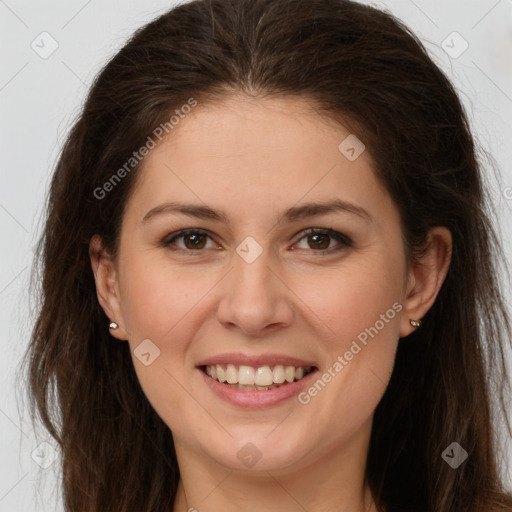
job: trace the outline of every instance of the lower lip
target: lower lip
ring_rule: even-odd
[[[253,390],[242,390],[233,388],[209,377],[205,372],[199,369],[206,383],[215,394],[224,400],[234,405],[247,408],[264,408],[279,404],[299,394],[303,389],[315,376],[317,369],[315,369],[300,380],[280,386],[274,389],[265,391]]]

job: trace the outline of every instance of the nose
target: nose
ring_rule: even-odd
[[[279,265],[272,265],[268,250],[264,249],[262,254],[253,261],[249,263],[237,254],[234,255],[231,270],[223,281],[222,295],[217,312],[217,319],[228,329],[239,329],[245,334],[253,336],[260,336],[267,335],[274,330],[287,327],[292,323],[294,311],[292,300],[293,294],[287,286],[283,276],[279,273]]]

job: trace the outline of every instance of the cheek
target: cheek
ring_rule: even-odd
[[[125,258],[119,279],[123,284],[121,291],[123,299],[123,314],[129,335],[129,342],[136,374],[146,397],[154,409],[170,428],[186,435],[187,429],[187,419],[175,411],[188,411],[199,416],[204,413],[188,393],[184,393],[182,385],[189,377],[189,369],[186,365],[188,347],[193,339],[198,324],[202,321],[204,312],[201,300],[214,284],[214,280],[210,277],[194,275],[194,271],[179,271],[162,262],[135,253]],[[146,343],[144,352],[150,352],[150,364],[146,366],[140,357],[143,340],[149,340],[157,347],[158,353],[153,346]]]
[[[356,428],[374,411],[384,392],[392,372],[399,337],[401,306],[402,268],[391,257],[386,260],[381,253],[380,262],[365,260],[330,273],[314,280],[315,286],[310,282],[303,285],[299,294],[311,311],[309,316],[322,332],[323,372],[318,376],[321,381],[312,392],[311,400],[317,400],[312,396],[323,395],[325,402],[320,399],[316,402],[319,408],[324,403],[337,404],[328,412],[323,413],[342,428]],[[310,400],[305,396],[304,401]]]
[[[196,271],[184,269],[179,270],[159,261],[151,261],[140,256],[134,257],[127,261],[122,271],[121,280],[124,284],[121,294],[123,298],[123,314],[128,331],[134,338],[141,337],[153,337],[162,341],[171,330],[194,309],[215,283],[212,273],[200,275]]]
[[[332,358],[349,349],[352,341],[359,338],[363,343],[366,335],[369,339],[368,330],[375,334],[372,328],[376,325],[380,338],[388,339],[397,337],[399,330],[399,318],[402,282],[400,265],[391,260],[385,262],[380,255],[380,262],[366,258],[355,264],[348,264],[330,272],[318,273],[312,278],[296,284],[295,289],[301,300],[308,308],[303,311],[317,327],[327,345]]]

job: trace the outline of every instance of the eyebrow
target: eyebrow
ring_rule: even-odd
[[[341,212],[354,214],[369,222],[373,218],[364,208],[342,200],[337,199],[331,201],[320,203],[305,203],[301,205],[292,207],[281,214],[277,221],[277,224],[290,223],[302,219],[332,213],[337,213]],[[176,202],[166,202],[155,207],[148,211],[143,217],[142,222],[144,224],[148,223],[154,217],[165,214],[182,214],[191,217],[221,222],[228,226],[230,225],[230,221],[225,212],[208,207],[204,205]]]

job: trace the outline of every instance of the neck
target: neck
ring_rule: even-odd
[[[216,512],[220,509],[224,512],[259,512],[263,510],[270,512],[296,512],[301,510],[311,512],[325,512],[335,510],[341,512],[378,512],[365,478],[365,465],[371,427],[371,421],[344,446],[328,446],[320,453],[314,452],[292,466],[258,471],[253,468],[246,470],[235,469],[223,466],[202,454],[195,451],[175,440],[175,444],[181,476],[173,512]]]

